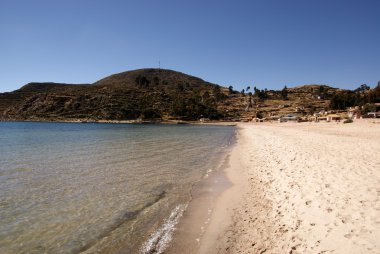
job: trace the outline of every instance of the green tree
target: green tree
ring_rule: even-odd
[[[354,90],[355,92],[364,93],[369,90],[370,90],[370,88],[367,84],[363,84],[361,85],[356,89]]]
[[[263,118],[263,113],[260,111],[256,111],[255,116],[255,117],[260,119]]]
[[[233,94],[234,90],[233,92],[233,86],[229,86],[228,89],[229,89],[229,93],[232,94]]]
[[[267,98],[267,94],[268,90],[266,88],[263,90],[257,89],[259,88],[254,87],[254,96],[258,97],[259,99],[263,99]]]
[[[286,84],[283,89],[281,91],[281,95],[282,99],[286,100],[287,98],[288,100],[288,90]]]
[[[330,100],[330,108],[333,109],[346,109],[347,107],[351,107],[357,105],[357,96],[355,92],[349,91],[350,92],[346,92],[338,93],[334,94]]]
[[[136,77],[135,81],[137,85],[141,88],[145,88],[149,87],[150,81],[144,76],[138,75],[140,76]]]
[[[364,106],[363,113],[365,114],[369,112],[373,112],[376,111],[376,105],[371,103],[366,104]]]

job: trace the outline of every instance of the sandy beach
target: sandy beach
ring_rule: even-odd
[[[279,123],[239,124],[237,144],[232,152],[228,167],[225,172],[233,186],[222,193],[215,204],[210,223],[201,241],[198,253],[380,253],[380,123],[369,120],[359,120],[351,124],[335,123]]]

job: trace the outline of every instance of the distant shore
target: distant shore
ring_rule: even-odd
[[[186,124],[209,125],[217,125],[234,126],[239,122],[227,121],[204,121],[206,122],[199,121],[195,121],[173,120],[143,120],[139,119],[133,120],[100,120],[78,119],[57,119],[53,120],[49,119],[35,119],[23,120],[13,119],[1,120],[0,118],[0,122],[36,122],[59,123],[90,123],[113,124]]]
[[[358,120],[351,124],[335,123],[244,123],[238,124],[237,144],[232,151],[225,173],[231,183],[230,187],[217,198],[210,221],[200,242],[199,249],[189,253],[340,253],[379,253],[380,245],[380,171],[380,121]]]

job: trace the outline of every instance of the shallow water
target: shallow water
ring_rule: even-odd
[[[222,126],[159,125],[76,124],[62,123],[0,123],[0,253],[127,253],[146,252],[163,250],[189,201],[192,186],[206,175],[209,170],[215,169],[219,156],[231,141],[234,131],[234,127]]]

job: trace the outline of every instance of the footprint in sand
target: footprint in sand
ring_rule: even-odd
[[[350,234],[345,234],[344,237],[348,239],[351,239],[352,235]]]

